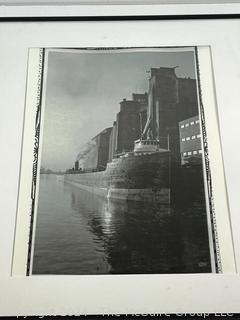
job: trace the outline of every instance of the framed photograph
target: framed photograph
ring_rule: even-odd
[[[237,63],[240,44],[237,35],[240,25],[239,19],[205,20],[192,20],[43,22],[5,22],[0,25],[4,46],[0,56],[4,77],[0,80],[3,87],[4,112],[2,117],[5,138],[3,149],[6,155],[2,167],[10,167],[10,181],[5,183],[7,191],[10,182],[14,185],[5,200],[7,217],[2,227],[7,240],[4,248],[5,262],[3,283],[7,291],[2,308],[4,314],[54,314],[129,314],[199,312],[237,312],[238,303],[234,298],[240,287],[238,271],[239,260],[238,217],[233,209],[237,182],[233,188],[233,170],[237,170],[237,113],[233,115],[239,95],[237,88],[239,83]],[[20,306],[11,306],[6,301],[9,296],[16,297],[17,290],[23,290]],[[7,119],[10,114],[12,131],[6,131]],[[49,298],[39,304],[47,287]],[[7,169],[3,174],[4,182],[9,173]],[[194,302],[189,298],[194,295],[199,298]],[[228,45],[223,46],[221,39],[226,39]],[[15,94],[9,96],[10,87]],[[122,301],[113,296],[113,291]]]
[[[148,48],[144,48],[38,49],[29,49],[27,89],[30,85],[30,97],[27,90],[26,100],[30,108],[26,113],[37,118],[30,124],[35,126],[35,133],[30,132],[32,136],[33,172],[29,199],[25,198],[26,172],[22,162],[22,177],[20,181],[19,220],[29,217],[30,223],[26,229],[29,233],[29,240],[22,243],[18,239],[22,231],[16,226],[15,253],[19,257],[18,249],[29,245],[25,255],[24,274],[30,275],[45,274],[59,275],[128,274],[208,273],[223,272],[222,265],[234,268],[233,252],[223,250],[229,243],[230,231],[226,227],[229,222],[226,200],[220,206],[225,223],[221,226],[214,208],[213,190],[206,127],[214,125],[205,116],[210,101],[209,97],[210,87],[206,88],[212,76],[210,67],[210,51],[208,47]],[[28,204],[32,200],[30,216],[23,209],[24,203]],[[21,267],[14,260],[13,273]],[[220,240],[217,231],[224,227]],[[23,157],[26,149],[23,142]],[[29,129],[24,131],[29,137]],[[203,99],[208,94],[208,101]],[[37,109],[33,109],[34,102]]]

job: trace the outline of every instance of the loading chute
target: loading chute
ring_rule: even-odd
[[[141,140],[147,139],[150,140],[159,140],[159,101],[154,101],[153,97],[155,89],[155,80],[156,79],[152,78],[149,81],[149,87],[148,102],[147,119],[146,124],[143,131],[141,135]]]

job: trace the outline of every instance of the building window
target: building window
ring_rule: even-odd
[[[185,138],[182,138],[182,142],[186,141],[185,140]]]
[[[197,154],[198,153],[195,149],[195,151],[193,151],[193,154]]]
[[[192,155],[192,152],[190,151],[186,154],[191,155]]]
[[[198,120],[196,120],[195,123],[197,124],[201,121]]]
[[[190,137],[186,137],[186,141],[190,140]]]
[[[182,127],[180,128],[184,128],[184,124],[180,126]]]
[[[201,136],[201,134],[199,134],[198,133],[197,138],[200,138]]]
[[[194,125],[194,121],[193,121],[189,123],[191,124],[189,125]]]
[[[184,152],[183,155],[186,156],[187,156],[187,152]]]
[[[191,138],[191,139],[195,139],[196,137],[194,134]]]
[[[198,153],[201,154],[202,154],[202,150],[198,150]]]
[[[187,123],[186,122],[185,127],[188,127],[189,125],[189,123]]]

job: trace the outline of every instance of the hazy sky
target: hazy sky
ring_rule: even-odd
[[[100,51],[97,53],[66,52],[53,52],[49,53],[48,60],[46,93],[42,154],[42,161],[41,165],[46,168],[57,170],[64,170],[67,168],[72,167],[81,146],[105,128],[111,126],[116,117],[116,114],[119,110],[119,103],[124,98],[130,99],[132,93],[143,93],[148,91],[148,83],[146,71],[153,67],[169,67],[180,66],[176,70],[177,76],[195,78],[194,63],[194,57],[193,52],[116,52]]]

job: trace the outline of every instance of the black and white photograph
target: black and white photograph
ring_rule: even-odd
[[[239,310],[239,225],[238,159],[239,83],[238,61],[239,43],[239,21],[232,19],[159,19],[142,20],[124,16],[124,20],[108,20],[61,21],[31,21],[1,23],[2,47],[0,54],[2,73],[0,81],[2,103],[1,122],[1,239],[1,313],[6,316],[83,315],[181,315],[218,312],[224,314]]]
[[[209,221],[211,213],[210,201],[206,196],[207,178],[205,171],[201,114],[196,65],[196,51],[192,49],[170,50],[166,52],[116,49],[102,50],[50,50],[42,52],[42,78],[45,82],[45,95],[41,107],[42,134],[39,138],[41,154],[35,166],[40,166],[39,187],[34,199],[37,204],[35,228],[32,236],[31,259],[31,274],[130,274],[203,273],[216,272],[215,256],[210,252],[214,245]]]
[[[157,50],[97,49],[90,50],[42,49],[41,90],[41,104],[37,119],[41,122],[39,137],[38,160],[35,164],[40,174],[36,178],[36,190],[33,200],[35,207],[30,244],[30,274],[35,275],[53,274],[57,275],[134,274],[205,273],[218,272],[214,251],[213,227],[211,223],[211,205],[208,195],[208,184],[203,142],[204,110],[200,109],[199,83],[197,72],[197,49],[187,48]]]

